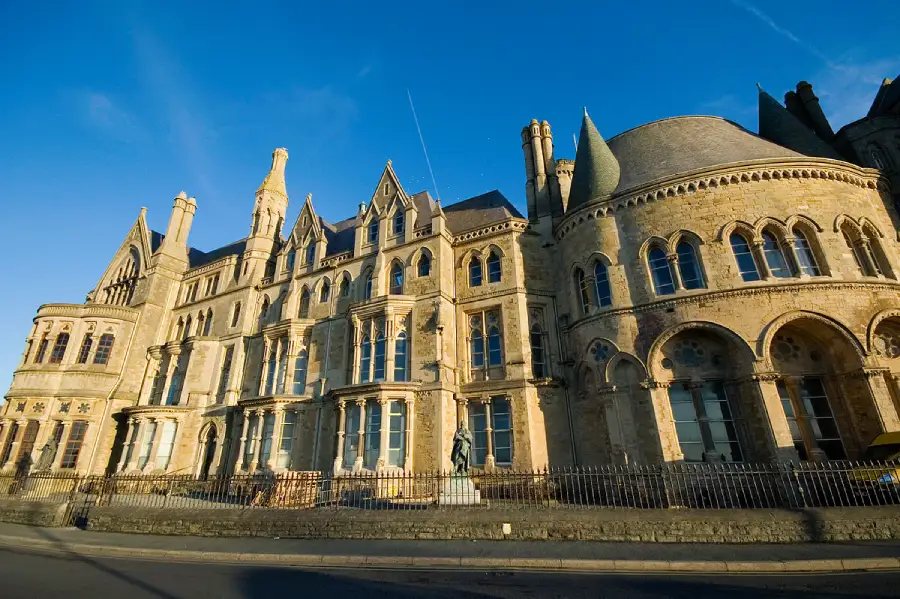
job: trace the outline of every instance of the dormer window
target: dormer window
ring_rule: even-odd
[[[393,235],[401,235],[404,233],[405,225],[405,216],[402,211],[398,211],[394,217],[393,222]]]
[[[374,220],[369,224],[368,231],[368,242],[373,244],[377,242],[378,238],[378,222]]]
[[[305,259],[307,265],[313,265],[315,260],[315,242],[311,240],[308,246],[307,246]]]

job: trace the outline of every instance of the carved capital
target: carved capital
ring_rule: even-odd
[[[776,381],[781,377],[778,373],[772,372],[762,372],[751,374],[749,378],[755,382],[772,382]]]
[[[641,388],[646,389],[668,389],[671,385],[671,381],[663,381],[647,380],[640,383]]]

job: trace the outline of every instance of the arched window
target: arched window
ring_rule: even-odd
[[[346,297],[349,295],[350,285],[350,280],[349,276],[345,274],[342,278],[340,284],[339,289],[339,293],[340,297]]]
[[[788,266],[782,249],[778,241],[772,233],[768,231],[762,232],[763,246],[763,250],[766,262],[773,277],[780,278],[787,278],[793,276]]]
[[[470,335],[471,349],[471,364],[473,369],[483,370],[485,365],[484,345],[484,341],[482,329],[483,325],[479,314],[477,324],[475,321],[476,317],[472,317],[472,322]]]
[[[391,267],[390,276],[390,294],[395,295],[399,295],[403,293],[403,269],[400,263],[395,262]]]
[[[408,369],[407,364],[408,357],[407,346],[407,336],[405,332],[401,331],[397,336],[395,343],[395,355],[394,378],[394,382],[406,382]]]
[[[202,311],[198,313],[198,318],[197,327],[196,331],[197,335],[203,335],[203,331],[205,330],[205,315]]]
[[[544,337],[543,332],[539,324],[536,323],[532,325],[530,332],[531,357],[532,361],[532,374],[534,378],[544,378],[547,376],[544,352]]]
[[[292,391],[294,395],[303,395],[305,391],[308,365],[308,353],[306,349],[301,349],[295,360],[295,364],[293,376],[293,386]]]
[[[265,320],[268,315],[270,303],[268,297],[265,297],[261,307],[260,314],[260,319]]]
[[[306,249],[306,253],[305,262],[308,265],[313,265],[315,260],[315,241],[311,240],[309,244]]]
[[[267,395],[272,395],[275,390],[275,384],[277,376],[278,357],[277,352],[277,344],[273,343],[270,349],[268,358],[267,369],[265,393]]]
[[[730,237],[730,243],[743,281],[748,282],[757,281],[761,279],[756,263],[755,259],[749,244],[744,236],[737,232],[733,232]]]
[[[174,335],[172,339],[177,340],[182,338],[184,329],[184,324],[183,320],[180,316],[174,328]]]
[[[203,336],[209,336],[211,332],[212,328],[212,318],[213,314],[211,309],[207,309],[206,318],[204,323]]]
[[[844,240],[849,249],[850,249],[860,273],[867,277],[873,275],[866,259],[864,244],[859,234],[845,225],[841,230]]]
[[[394,217],[393,222],[393,235],[402,235],[404,232],[405,223],[405,219],[404,214],[402,210],[398,210]]]
[[[595,265],[594,269],[595,285],[595,292],[598,307],[603,307],[611,305],[611,288],[608,275],[608,268],[606,264],[598,261]]]
[[[374,362],[374,381],[383,381],[385,377],[386,344],[384,333],[378,332],[375,343]]]
[[[874,168],[884,170],[888,168],[888,161],[884,152],[879,145],[872,144],[870,147],[870,154]]]
[[[477,256],[473,256],[470,261],[469,266],[469,281],[470,287],[474,287],[481,286],[482,282],[482,265],[480,260]]]
[[[678,260],[678,267],[684,289],[695,289],[704,288],[705,285],[694,245],[685,241],[681,241],[676,248],[676,252]]]
[[[236,327],[239,323],[241,311],[241,302],[236,302],[233,310],[231,326]]]
[[[372,271],[366,274],[364,282],[364,299],[368,300],[372,298],[373,292],[373,278]]]
[[[57,336],[50,355],[49,363],[54,364],[61,363],[65,354],[70,335],[66,332],[60,332]]]
[[[292,247],[287,254],[286,263],[286,269],[292,272],[294,268],[295,264],[296,254],[296,250]]]
[[[301,294],[299,305],[299,318],[308,318],[310,309],[310,292],[308,288],[304,287]]]
[[[189,314],[185,321],[185,327],[183,333],[183,339],[187,339],[188,337],[192,335],[192,318]]]
[[[867,223],[864,226],[864,234],[865,248],[869,255],[874,267],[875,274],[895,278],[889,262],[881,244],[879,240],[881,236],[874,227]]]
[[[370,381],[371,353],[371,341],[369,335],[365,335],[362,340],[361,344],[360,359],[360,382],[363,383]]]
[[[488,364],[489,368],[502,366],[502,338],[499,323],[495,318],[492,318],[492,314],[488,312]]]
[[[797,228],[793,228],[792,233],[794,236],[794,250],[801,273],[808,276],[820,276],[821,272],[810,244],[804,232]]]
[[[109,360],[115,339],[113,334],[102,334],[100,338],[97,349],[95,353],[93,362],[94,364],[103,365],[107,364]]]
[[[330,284],[327,279],[323,281],[320,291],[319,302],[324,304],[329,302],[330,294]]]
[[[431,265],[431,259],[427,254],[423,253],[420,257],[418,261],[417,269],[419,277],[426,277],[430,275]]]
[[[489,283],[496,283],[501,281],[501,274],[502,276],[500,256],[494,251],[491,252],[487,260],[488,280]]]
[[[590,303],[588,291],[588,286],[585,275],[582,269],[578,267],[574,274],[574,282],[579,294],[581,309],[583,314],[588,314],[590,310]]]
[[[668,259],[664,251],[660,247],[655,247],[648,253],[648,261],[655,293],[658,295],[666,295],[675,293],[673,278]]]

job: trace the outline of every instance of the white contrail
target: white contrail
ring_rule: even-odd
[[[801,47],[830,66],[835,66],[831,60],[814,46],[778,24],[768,15],[754,5],[744,0],[731,0],[732,4],[750,13],[767,25],[772,29],[787,39]]]
[[[437,198],[440,202],[440,196],[438,188],[431,164],[428,155],[421,129],[418,121],[410,91],[407,89],[408,96],[412,112],[423,149],[423,152],[425,156],[427,165],[430,173]]]

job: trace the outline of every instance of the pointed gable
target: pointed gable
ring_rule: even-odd
[[[840,160],[844,160],[837,152],[792,114],[774,98],[760,87],[758,103],[759,135],[764,138],[787,148],[808,156],[822,157]]]
[[[123,240],[103,274],[100,278],[95,289],[98,289],[109,283],[122,263],[133,260],[137,267],[137,272],[141,273],[150,267],[150,259],[154,250],[151,237],[151,232],[146,223],[146,208],[142,208],[138,217]]]
[[[315,211],[312,201],[312,194],[307,194],[304,204],[295,222],[290,238],[295,244],[301,244],[311,237],[317,239],[321,237],[322,233],[322,221]]]
[[[379,207],[380,214],[398,194],[404,201],[409,199],[399,180],[392,166],[391,160],[388,160],[370,201],[370,205]]]

